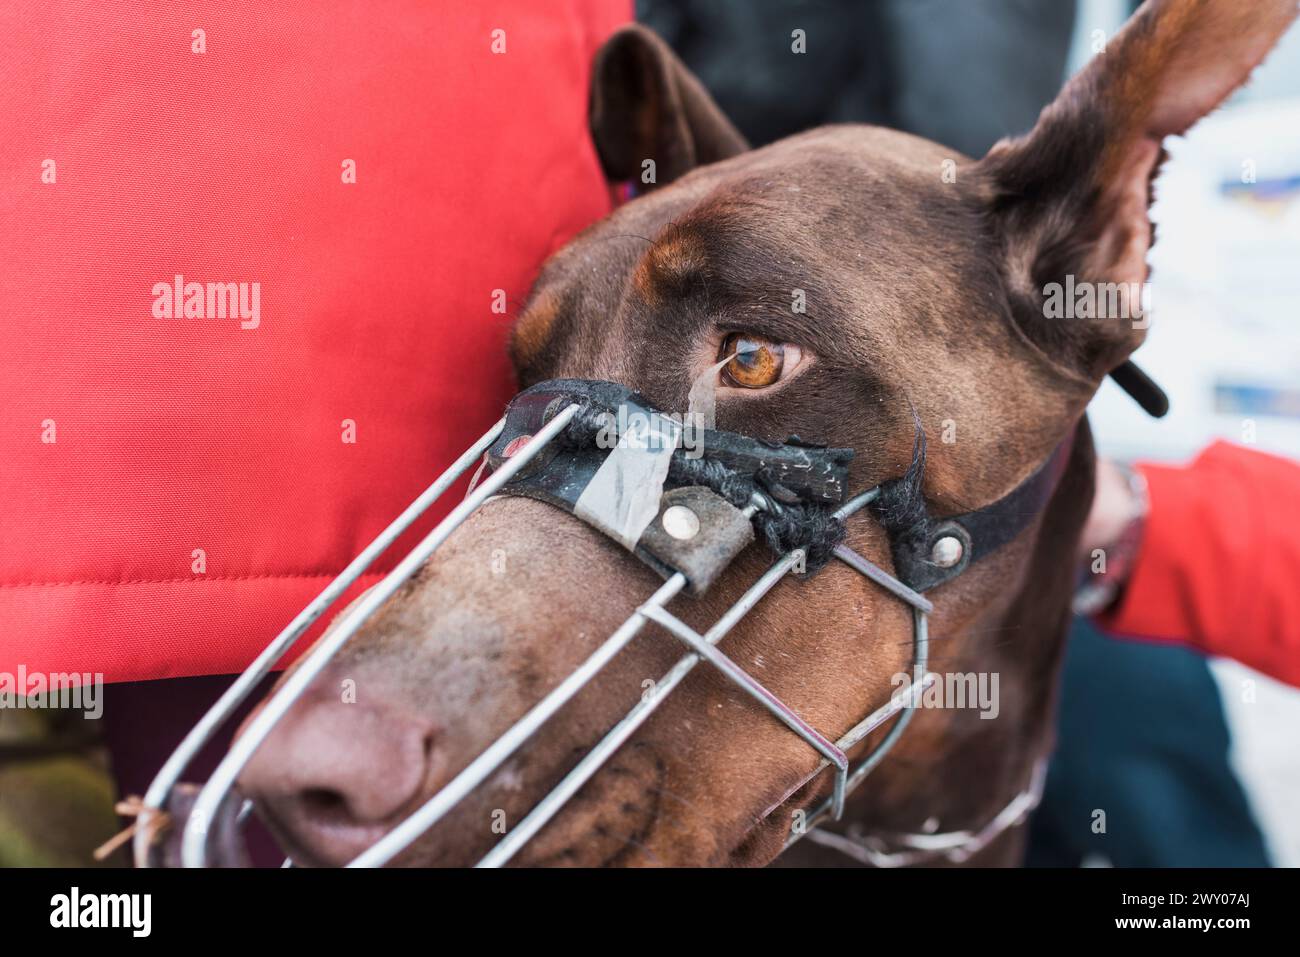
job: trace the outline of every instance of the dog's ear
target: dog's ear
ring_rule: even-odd
[[[656,34],[636,24],[620,28],[599,50],[594,61],[589,100],[589,126],[607,179],[614,182],[635,180],[641,193],[667,184],[696,167],[745,152],[749,145],[723,114],[700,83]],[[647,174],[646,160],[653,160],[653,177]]]
[[[1022,332],[1070,377],[1096,383],[1141,343],[1147,326],[1135,302],[1124,316],[1125,293],[1139,290],[1147,275],[1146,257],[1154,235],[1148,215],[1152,181],[1164,156],[1162,138],[1182,133],[1244,82],[1297,15],[1297,0],[1149,0],[1043,111],[1035,127],[1025,136],[997,144],[979,164],[992,186],[993,220],[1001,240],[1015,320]],[[1073,288],[1083,309],[1066,300],[1064,316],[1050,301]],[[1107,317],[1105,307],[1118,303],[1121,315]]]

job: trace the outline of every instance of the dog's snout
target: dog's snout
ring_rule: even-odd
[[[436,729],[430,724],[382,704],[351,703],[338,696],[313,695],[297,703],[261,745],[239,779],[242,792],[256,801],[265,819],[298,856],[338,864],[350,860],[400,820],[413,807],[438,759]]]

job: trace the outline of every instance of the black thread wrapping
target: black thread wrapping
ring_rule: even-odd
[[[833,549],[845,539],[846,531],[843,522],[834,517],[834,508],[808,503],[779,504],[780,512],[759,511],[751,519],[758,535],[776,556],[781,556],[796,548],[804,549],[806,573],[820,570],[833,556]],[[706,457],[690,458],[680,449],[673,454],[668,473],[669,482],[679,486],[695,485],[707,487],[741,510],[750,504],[753,493],[757,491],[771,498],[754,477],[729,468],[718,461]],[[562,434],[563,440],[571,447],[591,447],[600,431],[612,428],[610,413],[584,406],[570,421]]]
[[[832,508],[804,503],[779,503],[780,512],[758,511],[751,519],[759,535],[777,557],[797,548],[804,549],[806,573],[816,572],[832,558],[834,548],[844,540],[846,532],[843,522],[834,517]],[[669,479],[676,484],[706,486],[739,509],[749,505],[754,491],[768,494],[751,478],[728,468],[715,460],[688,458],[678,451],[673,457],[669,470]]]
[[[927,526],[928,514],[923,495],[923,483],[927,448],[926,437],[918,413],[913,408],[914,430],[913,459],[902,477],[882,483],[880,493],[871,506],[879,521],[893,540],[922,533]]]

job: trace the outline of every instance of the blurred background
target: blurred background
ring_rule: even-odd
[[[1136,360],[1169,392],[1173,410],[1154,421],[1108,380],[1089,410],[1099,449],[1112,458],[1183,462],[1218,437],[1300,460],[1300,32],[1294,28],[1246,88],[1183,139],[1171,139],[1153,210],[1158,238],[1150,257],[1152,326]],[[1027,130],[1064,81],[1100,49],[1139,4],[1112,0],[637,0],[637,17],[664,36],[755,146],[828,122],[869,122],[908,130],[978,158],[999,138]],[[1073,627],[1061,702],[1060,745],[1032,834],[1030,864],[1150,866],[1300,866],[1300,693],[1233,662],[1206,659],[1185,649],[1114,640],[1081,619]],[[791,55],[793,30],[804,30],[807,53]],[[1107,832],[1092,832],[1093,809],[1106,810]]]
[[[1300,30],[1293,29],[1245,88],[1183,138],[1166,143],[1171,156],[1160,180],[1152,213],[1159,236],[1150,256],[1153,322],[1138,359],[1171,395],[1171,411],[1163,420],[1150,420],[1109,379],[1089,409],[1101,451],[1115,457],[1182,462],[1217,437],[1300,460],[1300,152]],[[1228,733],[1228,771],[1239,783],[1269,859],[1278,866],[1300,866],[1300,751],[1293,733],[1300,725],[1300,693],[1230,660],[1208,662]],[[1172,817],[1184,840],[1208,863],[1231,862],[1234,828],[1223,824],[1233,795],[1224,793],[1224,805],[1207,807],[1208,819]],[[1121,22],[1131,5],[1113,0],[1082,0],[1071,46],[1070,69],[1075,69],[1090,56],[1089,32]],[[1161,717],[1175,729],[1183,711],[1171,704]],[[1171,649],[1144,650],[1156,668]],[[1150,807],[1152,827],[1165,826],[1160,807]],[[1086,692],[1073,680],[1066,691]],[[1182,668],[1194,676],[1195,662]]]

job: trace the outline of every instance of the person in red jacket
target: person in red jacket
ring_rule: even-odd
[[[1112,635],[1185,643],[1208,654],[1229,657],[1291,685],[1300,686],[1300,539],[1293,519],[1300,514],[1300,464],[1222,441],[1213,443],[1185,467],[1142,463],[1131,468],[1103,458],[1098,461],[1096,498],[1083,534],[1084,560],[1094,577],[1083,587],[1077,609],[1095,616],[1097,623]]]
[[[79,721],[73,734],[38,711],[0,713],[0,865],[83,864],[115,826],[99,754],[70,770],[47,761],[104,740],[121,796],[141,793],[189,727],[278,632],[498,417],[516,388],[506,349],[509,328],[542,261],[611,208],[611,194],[587,127],[589,76],[596,49],[633,11],[631,0],[484,0],[462,4],[418,0],[260,3],[107,4],[73,0],[9,0],[0,11],[0,221],[0,314],[5,331],[0,383],[0,680],[74,674],[102,689],[102,721]],[[339,603],[370,585],[454,503],[454,493],[437,504]],[[192,768],[199,775],[222,750],[218,744]]]

